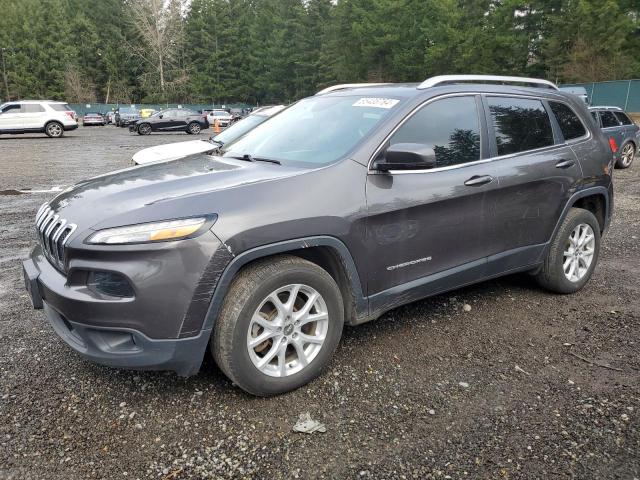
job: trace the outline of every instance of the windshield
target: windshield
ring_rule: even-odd
[[[229,116],[229,113],[225,111],[215,111],[211,113],[214,116]]]
[[[119,110],[120,114],[134,114],[138,111],[132,108],[120,108]]]
[[[250,116],[234,124],[226,129],[221,133],[213,137],[212,140],[221,144],[224,145],[231,142],[245,134],[257,126],[265,121],[268,117],[256,115]]]
[[[286,165],[309,167],[317,167],[337,161],[351,151],[375,126],[379,124],[401,100],[390,98],[352,96],[342,97],[311,97],[300,101],[257,127],[249,134],[228,145],[225,149],[224,156],[240,157],[247,154],[253,157],[277,160]]]

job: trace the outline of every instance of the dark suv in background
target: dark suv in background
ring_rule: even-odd
[[[563,294],[577,292],[587,283],[597,264],[601,238],[611,219],[613,154],[607,141],[580,100],[547,81],[516,77],[474,76],[440,76],[412,85],[337,85],[298,102],[221,149],[219,157],[201,154],[106,174],[77,184],[41,207],[35,216],[39,242],[23,265],[26,285],[35,308],[43,308],[54,329],[73,349],[91,360],[114,366],[173,370],[184,376],[197,373],[208,345],[219,367],[240,387],[256,395],[278,394],[306,384],[328,364],[346,325],[367,322],[398,306],[456,288],[514,272],[528,272],[547,290]]]
[[[601,106],[589,108],[591,115],[599,127],[602,128],[604,134],[608,137],[610,142],[613,140],[612,147],[616,149],[616,167],[624,169],[630,167],[638,150],[638,146],[640,142],[640,129],[624,111],[618,107],[610,107]]]

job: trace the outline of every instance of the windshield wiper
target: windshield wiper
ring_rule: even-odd
[[[245,161],[254,162],[266,162],[281,165],[281,162],[277,160],[273,159],[264,158],[258,157],[254,157],[249,154],[244,154],[241,156],[230,156],[228,157],[232,158]]]

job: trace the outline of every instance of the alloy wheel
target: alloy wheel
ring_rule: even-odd
[[[47,126],[47,130],[48,134],[52,137],[58,137],[62,135],[62,127],[57,123],[52,123]]]
[[[595,235],[591,226],[585,223],[581,223],[574,228],[567,241],[563,256],[563,271],[567,279],[572,282],[578,282],[586,275],[592,262],[595,250]]]
[[[327,305],[319,292],[309,286],[301,284],[291,284],[273,291],[262,301],[252,316],[247,333],[247,347],[251,361],[256,368],[266,375],[274,377],[284,377],[292,375],[302,370],[313,361],[323,347],[328,332],[329,320]]]
[[[624,167],[628,167],[631,163],[633,160],[635,154],[635,150],[634,146],[630,143],[624,146],[621,153],[621,157],[622,163]]]

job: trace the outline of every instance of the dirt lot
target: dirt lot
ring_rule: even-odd
[[[616,171],[616,206],[614,222],[604,241],[600,263],[588,287],[574,296],[556,296],[541,291],[525,275],[503,278],[406,306],[364,326],[346,329],[336,357],[324,375],[303,389],[273,399],[256,399],[245,394],[227,381],[209,358],[199,375],[185,380],[167,373],[121,371],[91,364],[75,355],[54,333],[40,311],[33,311],[23,290],[20,263],[32,244],[33,217],[38,206],[54,193],[7,194],[6,190],[30,188],[45,190],[127,165],[132,154],[143,146],[192,139],[185,134],[130,136],[126,130],[109,127],[77,130],[56,141],[40,136],[0,137],[0,296],[0,479],[233,478],[521,478],[640,479],[640,162],[627,171]],[[291,432],[298,415],[305,412],[326,424],[327,432],[308,435]]]

